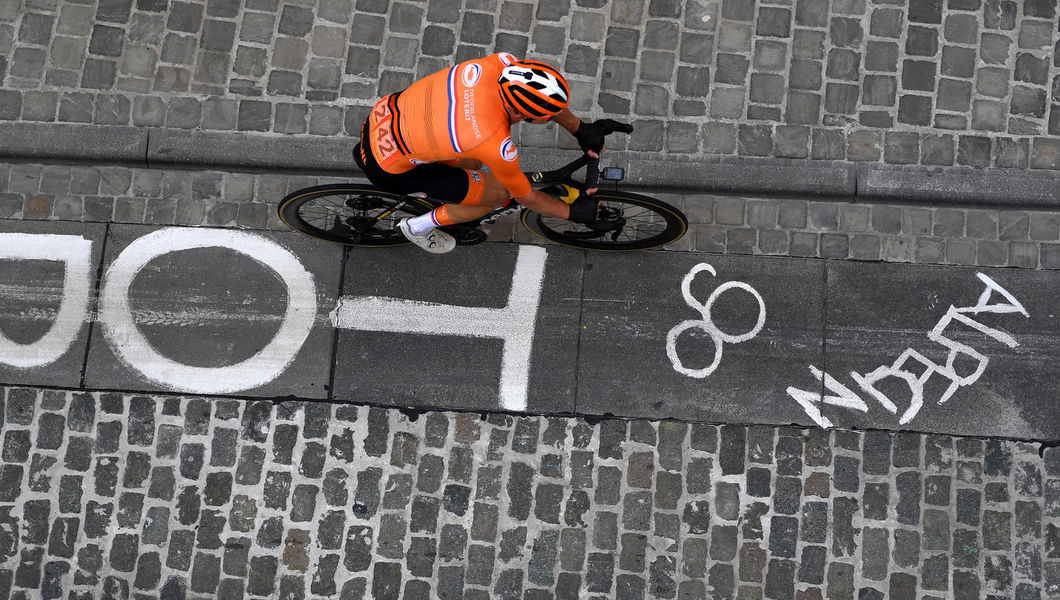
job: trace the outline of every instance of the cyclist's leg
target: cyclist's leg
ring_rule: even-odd
[[[447,216],[454,223],[470,221],[482,217],[491,211],[508,203],[510,196],[507,190],[492,173],[474,171],[483,179],[481,193],[477,197],[473,197],[469,194],[461,203],[445,205]]]
[[[419,235],[435,227],[450,225],[474,220],[507,203],[508,193],[493,174],[472,170],[467,170],[446,164],[431,164],[419,166],[399,177],[403,193],[426,192],[433,198],[444,201],[444,205],[425,215],[409,220],[409,226],[413,233]]]
[[[509,196],[502,184],[491,174],[480,171],[483,162],[472,159],[463,159],[420,165],[404,173],[392,174],[382,169],[371,154],[369,141],[367,136],[368,124],[367,119],[362,126],[361,142],[354,150],[354,157],[357,164],[373,183],[388,191],[403,194],[422,194],[448,203],[419,219],[410,219],[413,233],[419,234],[439,225],[449,225],[474,220],[507,203]]]
[[[475,180],[482,178],[481,194],[478,189],[470,189],[465,197],[453,205],[448,206],[447,215],[454,223],[470,221],[485,215],[492,210],[506,204],[510,197],[506,189],[493,174],[481,171],[483,164],[481,160],[463,158],[439,163],[465,170]]]

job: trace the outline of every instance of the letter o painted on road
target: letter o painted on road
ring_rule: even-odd
[[[255,388],[270,382],[286,370],[301,348],[313,325],[317,310],[315,284],[312,276],[292,253],[274,242],[257,235],[232,230],[170,228],[155,231],[132,242],[108,268],[99,300],[99,320],[116,356],[124,363],[153,381],[176,391],[205,394],[223,394]],[[141,333],[131,317],[128,294],[135,276],[153,259],[173,252],[208,247],[226,248],[244,254],[278,274],[287,288],[288,304],[282,325],[268,345],[252,357],[237,364],[217,368],[189,366],[161,355]]]
[[[23,369],[42,367],[57,361],[68,352],[82,329],[86,320],[93,269],[91,264],[92,242],[81,236],[20,233],[0,233],[0,259],[62,261],[64,274],[61,302],[53,324],[43,336],[35,342],[23,344],[10,340],[0,330],[0,363]]]

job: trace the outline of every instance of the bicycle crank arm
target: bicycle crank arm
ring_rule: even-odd
[[[396,212],[405,208],[409,205],[406,201],[401,201],[381,213],[375,218],[376,222],[381,222]]]
[[[444,226],[440,228],[454,237],[458,245],[474,245],[486,241],[487,237],[486,233],[474,226],[470,226],[467,224],[462,223],[457,225]]]
[[[378,216],[367,218],[353,216],[342,219],[342,224],[349,230],[351,238],[358,240],[373,231],[377,225],[403,208],[409,205],[407,202],[400,202],[382,211]]]

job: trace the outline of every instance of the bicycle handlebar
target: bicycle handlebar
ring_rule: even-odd
[[[587,167],[584,185],[585,189],[590,189],[598,187],[599,175],[599,159],[590,157],[587,153],[583,155],[565,166],[553,171],[540,171],[526,174],[534,183],[541,183],[557,181],[564,181],[577,184],[572,177],[573,173],[583,166]],[[605,136],[617,132],[629,134],[633,131],[633,125],[616,121],[612,119],[601,119],[593,123],[603,128]]]
[[[597,158],[588,157],[586,165],[586,172],[585,185],[586,189],[598,188],[599,170],[598,165],[600,160]]]
[[[600,181],[600,159],[588,156],[588,160],[585,164],[585,189],[590,190],[597,187]],[[601,119],[592,123],[602,128],[604,136],[609,136],[620,130],[624,134],[633,134],[633,125],[626,123],[621,123],[612,119]]]
[[[623,123],[610,119],[601,119],[594,122],[593,124],[602,128],[605,136],[609,135],[616,132],[622,132],[628,134],[632,132],[633,128],[631,124]],[[598,188],[599,170],[599,159],[590,157],[586,155],[587,159],[586,166],[586,174],[585,185],[586,189]]]

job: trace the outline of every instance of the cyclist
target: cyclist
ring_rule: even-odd
[[[598,204],[592,197],[568,190],[564,201],[533,188],[519,166],[518,152],[511,138],[511,125],[523,121],[542,124],[552,120],[574,135],[582,149],[595,158],[603,150],[604,134],[600,127],[580,120],[567,109],[571,91],[563,75],[550,64],[533,60],[519,60],[507,53],[501,53],[465,62],[422,78],[403,91],[380,98],[362,126],[361,139],[354,151],[355,161],[374,184],[396,193],[430,196],[448,203],[424,215],[399,221],[399,228],[407,239],[429,252],[441,254],[451,251],[456,245],[454,237],[436,227],[474,220],[513,199],[521,205],[550,216],[585,223],[595,220]]]

